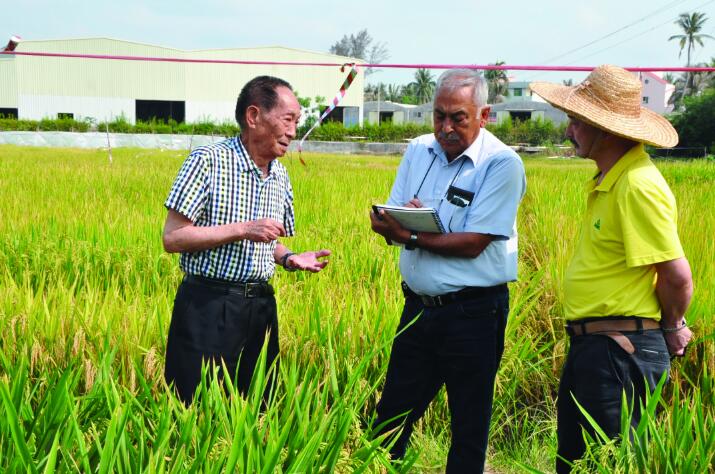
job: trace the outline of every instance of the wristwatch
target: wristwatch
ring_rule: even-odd
[[[297,270],[297,268],[288,265],[288,258],[296,254],[292,252],[286,252],[281,259],[281,264],[284,268],[286,271],[293,272]]]
[[[413,250],[415,249],[417,245],[418,233],[415,231],[411,231],[411,233],[408,242],[406,242],[405,247],[406,250]]]

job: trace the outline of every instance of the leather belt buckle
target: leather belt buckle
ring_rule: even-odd
[[[424,306],[429,307],[439,307],[444,306],[447,302],[443,295],[432,296],[424,295],[419,296]]]
[[[258,297],[262,295],[262,288],[260,283],[246,283],[244,286],[244,298],[254,298]]]

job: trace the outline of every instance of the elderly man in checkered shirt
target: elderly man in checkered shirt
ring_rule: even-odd
[[[277,239],[294,235],[293,192],[286,169],[276,158],[283,156],[295,135],[301,109],[289,83],[275,77],[259,76],[247,83],[241,91],[236,107],[236,118],[241,128],[241,135],[193,151],[184,162],[165,203],[168,212],[163,235],[163,246],[168,253],[181,252],[180,264],[185,276],[177,291],[167,343],[165,377],[185,404],[189,404],[201,379],[202,364],[225,364],[241,393],[246,393],[265,339],[268,333],[267,363],[271,364],[279,352],[276,304],[272,287],[268,282],[278,263],[289,271],[301,270],[319,273],[327,264],[328,249],[294,254]]]

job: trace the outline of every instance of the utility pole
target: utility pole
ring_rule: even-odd
[[[380,87],[378,83],[377,88],[377,123],[379,127],[380,125]]]

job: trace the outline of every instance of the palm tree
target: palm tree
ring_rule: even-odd
[[[715,39],[709,35],[700,33],[707,18],[704,13],[694,12],[692,14],[682,13],[675,23],[683,30],[683,34],[670,36],[669,41],[674,40],[679,40],[680,51],[679,58],[682,54],[687,45],[687,59],[686,66],[690,68],[691,53],[696,43],[704,47],[703,39]],[[685,94],[690,95],[693,91],[693,74],[689,72]]]
[[[401,94],[401,86],[397,84],[388,84],[386,92],[385,99],[394,102],[399,102]]]
[[[415,80],[410,85],[419,104],[428,103],[432,98],[435,87],[435,81],[430,71],[426,69],[418,69],[415,73]]]
[[[495,103],[502,102],[508,90],[508,79],[506,70],[489,69],[484,72],[484,76],[487,81],[488,87],[488,103],[492,104]],[[497,61],[492,65],[499,66],[505,64],[505,61]]]

